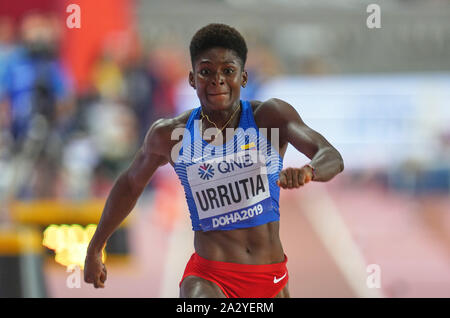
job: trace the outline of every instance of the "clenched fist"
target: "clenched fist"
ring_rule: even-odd
[[[107,278],[107,271],[105,266],[102,261],[102,253],[97,254],[87,255],[85,260],[84,275],[84,279],[86,283],[93,284],[95,288],[104,288],[104,284]]]
[[[313,169],[308,165],[301,168],[287,168],[282,170],[279,175],[279,179],[277,181],[278,186],[284,189],[293,189],[298,188],[309,182],[313,179],[314,174],[313,173]]]

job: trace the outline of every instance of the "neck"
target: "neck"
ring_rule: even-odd
[[[237,101],[233,106],[228,109],[222,110],[212,110],[204,106],[202,106],[202,114],[208,116],[209,120],[210,120],[216,124],[219,129],[223,127],[227,122],[233,114],[235,114],[233,119],[231,120],[230,124],[232,123],[237,116],[239,105],[240,107],[240,101]],[[206,123],[207,121],[205,118],[204,122]]]

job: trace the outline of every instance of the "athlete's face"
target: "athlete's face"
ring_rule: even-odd
[[[202,106],[208,107],[213,110],[224,110],[229,109],[234,105],[238,103],[240,99],[240,88],[246,84],[248,77],[247,72],[243,69],[240,59],[233,50],[218,47],[209,49],[203,53],[194,61],[193,70],[189,75],[189,83],[196,91]]]

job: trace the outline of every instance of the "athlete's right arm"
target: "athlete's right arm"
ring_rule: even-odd
[[[86,282],[94,284],[94,288],[103,287],[106,279],[106,268],[101,260],[102,251],[108,239],[132,210],[145,187],[158,167],[165,165],[169,160],[170,148],[170,125],[167,119],[162,119],[155,122],[148,131],[142,146],[138,152],[129,168],[122,173],[115,182],[107,199],[100,221],[87,249],[84,272],[84,278]]]

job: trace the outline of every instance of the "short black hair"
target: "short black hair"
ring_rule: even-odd
[[[233,50],[241,60],[243,69],[246,62],[247,56],[247,45],[242,35],[234,28],[225,24],[212,23],[203,27],[195,33],[190,43],[190,52],[192,65],[194,65],[194,61],[205,51],[214,47],[220,47]]]

